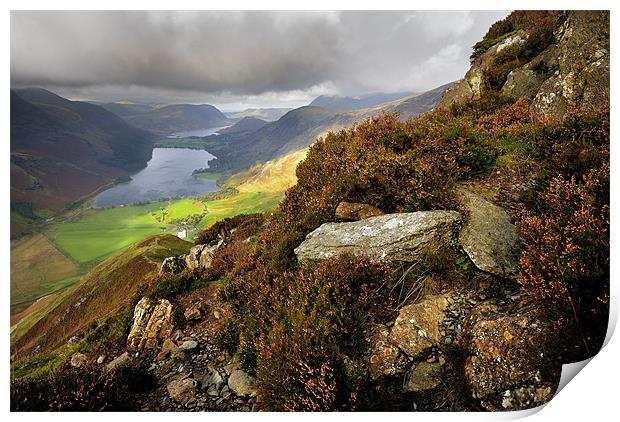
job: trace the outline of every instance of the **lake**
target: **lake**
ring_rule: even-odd
[[[211,135],[216,134],[221,130],[230,126],[222,126],[224,127],[219,127],[204,129],[193,130],[187,131],[177,132],[172,134],[167,137],[169,138],[176,138],[199,137],[203,137]]]
[[[131,176],[131,182],[119,184],[101,193],[95,197],[92,206],[96,208],[107,207],[167,199],[171,197],[185,197],[205,194],[219,189],[214,180],[193,177],[192,173],[194,169],[208,168],[208,161],[216,157],[206,151],[180,148],[155,148],[146,168]]]

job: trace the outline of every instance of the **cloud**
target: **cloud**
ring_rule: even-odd
[[[174,98],[202,102],[206,99],[232,103],[268,100],[283,103],[299,101],[317,93],[357,94],[371,91],[424,90],[461,77],[467,69],[470,48],[486,31],[491,23],[505,16],[508,12],[458,11],[310,12],[221,11],[167,12],[123,11],[12,11],[11,16],[11,82],[13,86],[43,86],[74,95],[110,100],[113,95],[133,94],[142,99]]]

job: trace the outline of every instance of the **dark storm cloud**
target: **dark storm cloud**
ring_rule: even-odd
[[[461,77],[467,67],[470,48],[486,31],[490,24],[506,15],[506,12],[151,12],[64,12],[11,12],[11,79],[14,86],[31,85],[53,87],[73,95],[104,99],[115,96],[157,99],[174,97],[200,101],[206,97],[224,102],[277,99],[281,102],[322,93],[352,94],[372,91],[423,90]]]

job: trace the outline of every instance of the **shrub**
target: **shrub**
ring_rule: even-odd
[[[98,367],[89,367],[77,369],[66,366],[49,375],[41,378],[11,381],[10,391],[11,395],[11,411],[94,411],[131,410],[132,401],[128,398],[133,394],[147,391],[156,386],[156,379],[141,367],[126,367],[116,371],[104,372]]]
[[[540,304],[556,314],[558,318],[566,320],[577,319],[578,301],[588,296],[587,291],[595,291],[595,296],[604,301],[609,276],[609,163],[600,168],[591,170],[580,179],[574,176],[569,179],[559,176],[552,180],[549,187],[542,195],[546,211],[540,214],[525,212],[519,225],[521,235],[529,243],[521,258],[521,270],[519,282],[530,299]]]
[[[231,301],[234,312],[239,318],[240,340],[240,353],[246,365],[255,369],[261,399],[267,408],[274,410],[325,410],[352,406],[351,386],[345,374],[343,360],[344,356],[356,356],[363,352],[362,344],[367,323],[374,318],[380,318],[372,312],[381,312],[381,307],[372,306],[377,299],[375,289],[387,278],[392,277],[393,271],[362,259],[345,256],[314,264],[305,265],[295,271],[273,274],[264,267],[231,280],[234,285]]]

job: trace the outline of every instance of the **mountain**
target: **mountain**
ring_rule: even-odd
[[[237,119],[247,117],[253,117],[268,121],[275,121],[282,117],[282,116],[293,109],[290,108],[250,108],[245,110],[237,112],[226,112],[225,115],[232,119]]]
[[[38,88],[11,90],[11,210],[23,216],[34,217],[37,211],[46,209],[55,213],[72,202],[100,188],[145,166],[152,153],[152,136],[149,132],[130,126],[121,118],[99,106],[85,102],[71,101],[46,90]]]
[[[313,100],[309,105],[338,110],[353,110],[369,108],[382,104],[395,101],[403,98],[413,96],[414,94],[410,92],[402,92],[398,93],[376,93],[368,94],[357,97],[331,96],[327,95],[322,95]]]
[[[217,135],[206,137],[204,147],[218,158],[209,162],[211,170],[231,172],[246,168],[257,161],[266,161],[274,157],[276,153],[292,139],[316,127],[334,115],[334,111],[318,107],[304,106],[287,113],[278,120],[267,124],[249,134],[239,134]]]
[[[227,126],[232,123],[227,117],[214,106],[205,104],[198,105],[188,104],[174,104],[151,109],[145,112],[126,116],[125,119],[128,123],[136,127],[151,131],[160,135],[168,135],[177,132],[187,131]]]
[[[145,113],[149,111],[153,110],[154,107],[150,105],[127,102],[119,102],[105,103],[93,102],[93,104],[96,104],[117,115],[120,117],[125,118],[139,114]]]
[[[253,117],[244,117],[239,121],[232,126],[223,129],[218,132],[218,134],[248,134],[257,131],[268,123],[264,120]]]

